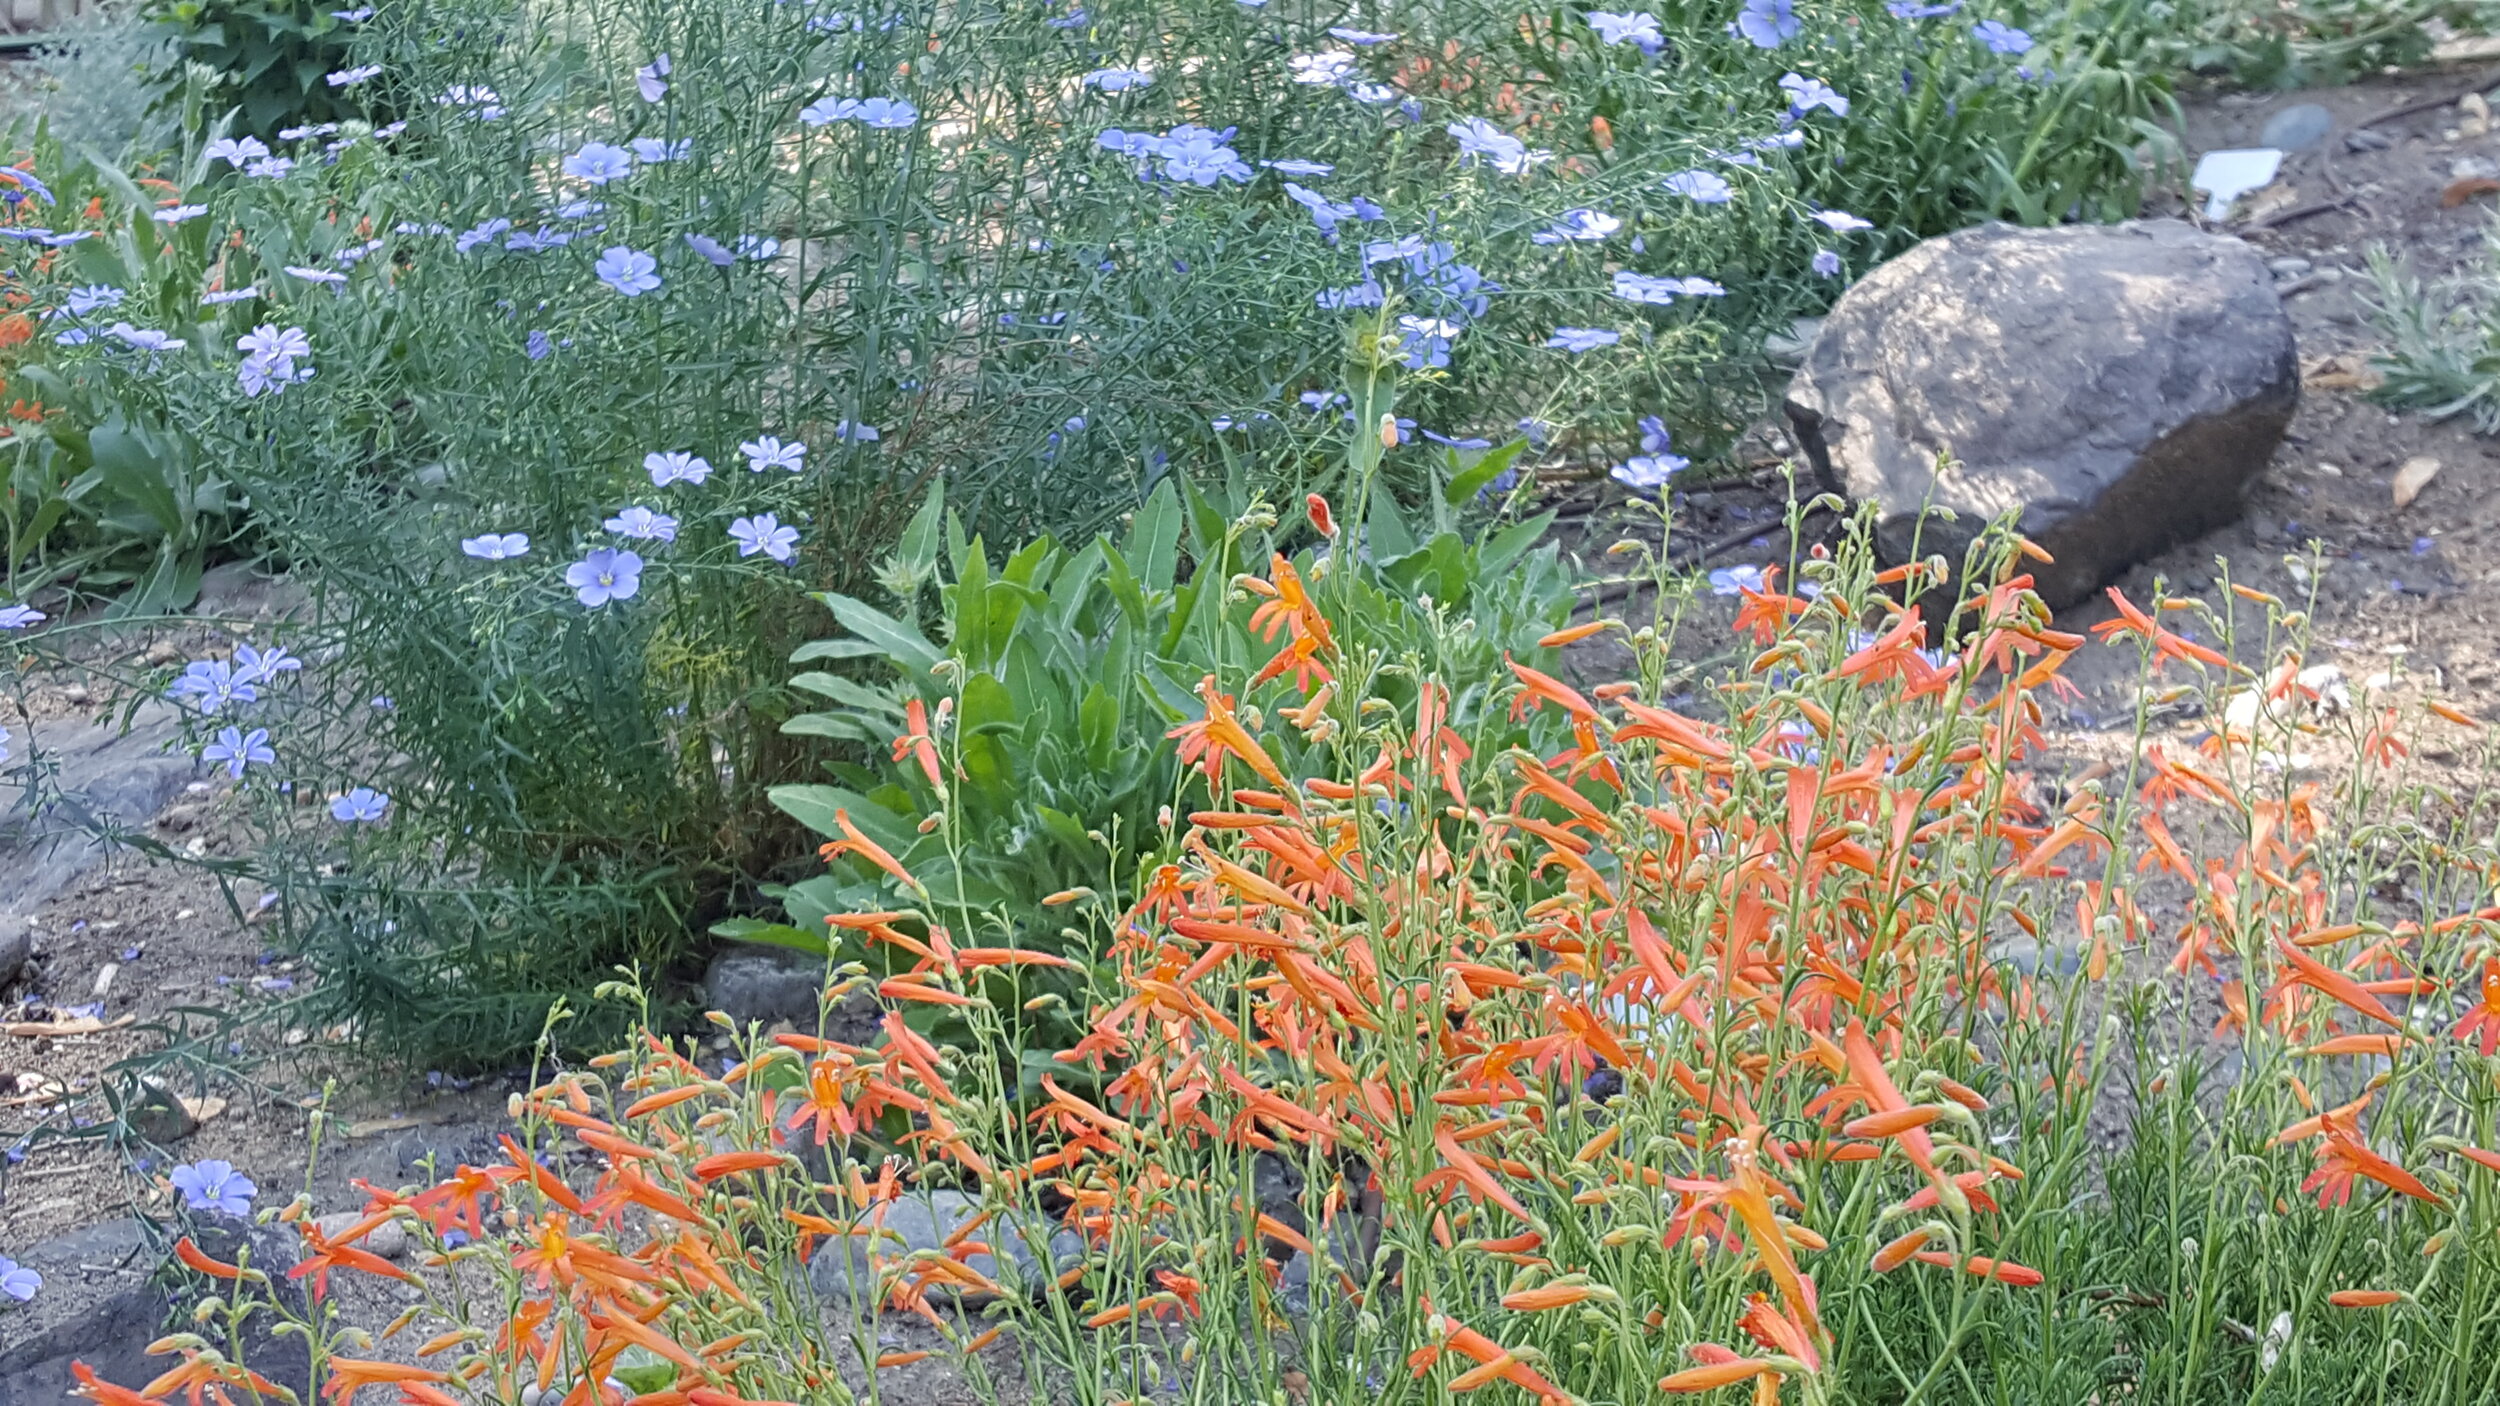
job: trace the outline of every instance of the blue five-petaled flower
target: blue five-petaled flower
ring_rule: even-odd
[[[275,754],[268,744],[269,734],[265,728],[253,728],[247,733],[238,727],[229,726],[220,730],[216,738],[201,749],[202,762],[224,764],[231,778],[239,779],[244,775],[247,765],[275,763]]]
[[[254,1181],[220,1158],[176,1166],[169,1175],[173,1187],[183,1195],[186,1205],[192,1210],[213,1210],[232,1216],[247,1215],[258,1189]]]
[[[388,795],[364,787],[356,787],[332,800],[329,811],[335,820],[345,823],[369,823],[381,821],[390,803]]]
[[[635,552],[599,547],[587,553],[584,559],[568,566],[565,575],[566,584],[573,589],[579,602],[586,607],[598,608],[614,600],[630,599],[637,594],[643,561]]]
[[[732,521],[727,533],[739,545],[739,555],[743,557],[761,553],[781,563],[792,560],[799,533],[797,528],[781,524],[773,513],[760,513],[750,517],[741,517]]]
[[[593,268],[598,280],[625,296],[636,296],[661,288],[662,280],[656,271],[656,261],[652,255],[623,246],[605,249]]]
[[[1761,49],[1774,49],[1801,31],[1802,23],[1795,15],[1793,0],[1748,0],[1737,19],[1729,27],[1731,32],[1739,35]]]

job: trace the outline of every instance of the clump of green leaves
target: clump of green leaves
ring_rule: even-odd
[[[333,84],[329,76],[351,68],[356,22],[342,17],[336,0],[149,0],[144,11],[186,64],[215,75],[216,85],[208,100],[215,109],[234,108],[240,115],[238,130],[272,141],[285,128],[360,120],[371,116],[361,84]],[[178,82],[183,73],[177,65],[168,76]],[[180,95],[177,87],[169,89],[168,98]]]
[[[1276,650],[1261,596],[1242,587],[1287,560],[1292,577],[1343,602],[1344,622],[1394,676],[1486,679],[1450,702],[1453,717],[1495,742],[1551,751],[1561,730],[1549,713],[1510,721],[1493,702],[1504,659],[1551,662],[1538,641],[1570,617],[1572,574],[1544,536],[1551,514],[1467,528],[1444,493],[1419,531],[1393,503],[1376,499],[1369,517],[1369,558],[1343,565],[1246,491],[1165,483],[1132,517],[1120,539],[1100,535],[1080,547],[1037,538],[996,564],[933,491],[883,574],[896,604],[887,610],[836,592],[819,597],[845,633],[801,646],[794,660],[816,666],[791,682],[833,706],[791,718],[784,731],[851,744],[826,761],[830,781],[775,787],[772,802],[829,841],[844,838],[843,819],[893,854],[949,909],[984,911],[1013,942],[1090,962],[1101,955],[1062,936],[1052,898],[1075,889],[1115,890],[1173,855],[1170,817],[1210,803],[1203,779],[1179,760],[1166,734],[1205,713],[1209,678],[1239,679]],[[888,904],[886,876],[862,860],[780,889],[789,922],[739,917],[714,928],[724,936],[883,963],[888,952],[829,940],[826,917]],[[1301,707],[1322,682],[1285,673],[1245,691],[1239,701],[1268,724],[1261,734],[1287,771],[1328,754],[1326,731],[1288,726],[1281,710]],[[1498,450],[1444,456],[1462,501],[1525,447],[1517,442]],[[1411,709],[1416,695],[1393,684],[1383,699]],[[1039,1044],[1054,1049],[1075,1033],[1041,1030]],[[938,640],[921,629],[926,609]]]

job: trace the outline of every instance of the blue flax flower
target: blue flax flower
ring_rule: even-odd
[[[576,175],[592,185],[606,185],[612,180],[623,180],[632,174],[632,152],[604,143],[582,143],[582,149],[565,157],[565,175]]]
[[[635,552],[599,547],[587,553],[584,559],[566,567],[565,580],[585,607],[598,608],[613,600],[629,599],[637,594],[643,561]]]
[[[1663,184],[1669,191],[1682,195],[1700,204],[1726,204],[1732,199],[1732,187],[1724,178],[1706,170],[1690,169],[1670,175]]]
[[[0,630],[18,630],[25,629],[48,618],[45,613],[22,603],[0,604]]]
[[[248,764],[269,764],[275,761],[274,751],[268,746],[268,731],[264,728],[253,728],[247,733],[238,727],[229,726],[220,730],[216,738],[201,749],[201,761],[212,764],[221,763],[225,765],[231,778],[241,779]]]
[[[633,505],[622,510],[615,516],[604,521],[602,525],[609,532],[635,539],[674,542],[679,524],[676,518],[641,505]]]
[[[1779,86],[1791,95],[1790,116],[1801,117],[1818,108],[1827,110],[1837,117],[1846,117],[1850,109],[1849,100],[1835,89],[1817,79],[1791,72],[1779,79]]]
[[[1810,268],[1817,276],[1829,278],[1838,276],[1842,270],[1842,260],[1836,252],[1828,249],[1818,249],[1810,261]]]
[[[2026,53],[2033,47],[2033,39],[2027,32],[1996,20],[1985,20],[1972,25],[1972,36],[1994,53],[2001,55],[2018,55]]]
[[[793,559],[795,545],[799,538],[798,528],[781,524],[774,514],[761,513],[751,517],[741,517],[732,521],[727,533],[738,545],[741,558],[761,553],[776,561],[787,562]]]
[[[1730,32],[1741,36],[1760,49],[1774,49],[1801,31],[1802,23],[1795,15],[1793,0],[1748,0],[1737,19],[1729,26]]]
[[[227,706],[255,702],[258,698],[257,681],[250,674],[238,675],[230,663],[222,660],[202,660],[189,663],[185,671],[168,689],[168,696],[180,699],[190,699],[203,715],[214,715]]]
[[[1646,11],[1623,13],[1592,11],[1585,15],[1586,21],[1604,43],[1613,46],[1629,43],[1635,44],[1648,54],[1657,54],[1665,46],[1657,17]]]
[[[372,823],[380,821],[386,813],[391,800],[387,795],[365,787],[356,787],[332,800],[329,811],[335,820],[345,823]]]
[[[1327,31],[1331,36],[1347,43],[1362,47],[1374,46],[1394,42],[1401,36],[1395,33],[1373,32],[1345,26],[1332,26]]]
[[[0,1293],[21,1302],[31,1301],[43,1287],[43,1279],[37,1271],[20,1265],[4,1256],[0,1256]]]
[[[209,143],[203,154],[207,161],[226,161],[230,166],[241,167],[247,163],[270,155],[270,149],[257,137],[246,136],[241,138],[222,138]]]
[[[1505,174],[1521,174],[1531,166],[1551,156],[1546,152],[1530,152],[1520,139],[1502,131],[1480,116],[1446,124],[1445,129],[1459,144],[1461,166],[1482,162]]]
[[[1563,327],[1557,328],[1544,345],[1548,348],[1562,350],[1575,354],[1579,354],[1620,343],[1620,333],[1611,330]]]
[[[217,1158],[176,1166],[169,1175],[173,1187],[183,1195],[186,1205],[192,1210],[215,1211],[231,1216],[248,1215],[258,1188],[249,1177],[241,1173],[229,1162]]]
[[[470,557],[483,560],[508,560],[526,555],[530,547],[530,540],[527,534],[518,533],[496,534],[491,533],[462,540],[460,544],[463,552]]]
[[[613,246],[604,251],[594,266],[594,272],[599,281],[626,296],[636,296],[661,288],[662,280],[656,271],[656,261],[652,255],[623,246]]]
[[[740,453],[747,458],[749,472],[760,472],[769,468],[779,468],[794,473],[804,472],[807,445],[800,441],[785,441],[774,435],[761,435],[756,439],[739,444]]]
[[[1532,244],[1553,245],[1565,242],[1591,242],[1602,241],[1621,229],[1623,222],[1620,218],[1585,208],[1567,211],[1546,229],[1531,235]]]
[[[679,482],[698,484],[705,482],[712,468],[704,458],[685,451],[647,453],[642,463],[654,486],[666,486]]]
[[[1748,564],[1712,570],[1707,575],[1714,596],[1733,596],[1746,592],[1760,593],[1766,586],[1764,568]]]

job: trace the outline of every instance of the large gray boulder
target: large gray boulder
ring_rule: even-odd
[[[2135,563],[2238,517],[2248,483],[2267,466],[2298,403],[2295,335],[2260,254],[2245,243],[2170,220],[2041,229],[1988,225],[1929,240],[1876,269],[1844,294],[1817,334],[1788,393],[1786,411],[1823,486],[1878,508],[1878,550],[1894,561],[1941,552],[1958,565],[1963,549],[1988,522],[2007,514],[2057,562],[2033,567],[2040,593],[2054,607],[2076,603]],[[1959,521],[1920,520],[1927,505],[1950,508]]]

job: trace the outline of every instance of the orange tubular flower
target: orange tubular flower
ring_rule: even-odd
[[[1889,1242],[1878,1250],[1871,1261],[1871,1269],[1878,1274],[1888,1272],[1908,1262],[1923,1249],[1933,1237],[1933,1232],[1924,1229],[1909,1232]]]
[[[1256,774],[1280,791],[1291,791],[1291,785],[1273,760],[1239,722],[1234,712],[1234,697],[1216,690],[1214,674],[1204,675],[1197,691],[1207,707],[1205,718],[1175,727],[1166,733],[1167,738],[1179,740],[1178,758],[1183,766],[1200,769],[1213,787],[1221,782],[1224,757],[1239,756]]]
[[[845,854],[857,854],[896,879],[912,892],[926,896],[926,890],[900,863],[891,853],[861,832],[848,816],[847,809],[836,808],[835,822],[845,838],[829,842],[819,848],[820,857],[829,863]]]
[[[1537,1312],[1569,1307],[1599,1296],[1599,1289],[1587,1284],[1567,1284],[1518,1291],[1505,1295],[1500,1301],[1502,1308],[1518,1312]]]
[[[450,1380],[449,1373],[426,1368],[383,1362],[333,1356],[327,1362],[327,1380],[322,1393],[340,1403],[351,1401],[358,1391],[368,1385],[400,1385],[410,1383],[440,1383]]]
[[[907,732],[892,741],[892,760],[900,762],[907,756],[915,758],[932,787],[944,791],[938,756],[929,729],[927,711],[923,700],[915,698],[906,703]]]
[[[1765,1374],[1778,1375],[1778,1366],[1772,1362],[1732,1356],[1727,1360],[1683,1370],[1662,1379],[1656,1383],[1658,1391],[1670,1394],[1687,1394],[1703,1392],[1743,1382]]]
[[[2444,1208],[2446,1202],[2410,1173],[2331,1124],[2316,1153],[2317,1167],[2301,1185],[2302,1192],[2315,1191],[2322,1209],[2348,1204],[2356,1177],[2365,1177],[2401,1194]]]
[[[238,1266],[213,1259],[199,1249],[190,1237],[186,1236],[178,1241],[175,1247],[176,1257],[181,1263],[197,1272],[222,1280],[233,1281],[240,1280],[245,1272]]]
[[[2500,1052],[2500,959],[2487,959],[2481,973],[2479,1000],[2456,1025],[2452,1034],[2457,1040],[2473,1042],[2482,1054],[2488,1057]]]
[[[2343,1290],[2330,1293],[2326,1299],[2331,1305],[2341,1308],[2375,1308],[2386,1307],[2403,1301],[2408,1296],[2402,1292],[2390,1290]]]
[[[295,1280],[311,1277],[313,1281],[312,1297],[316,1301],[326,1297],[328,1275],[333,1268],[346,1268],[383,1277],[415,1283],[415,1276],[375,1254],[332,1241],[307,1220],[297,1226],[298,1231],[314,1251],[289,1270],[289,1278]]]
[[[72,1372],[79,1383],[69,1394],[83,1397],[102,1406],[157,1406],[154,1402],[135,1391],[101,1380],[84,1361],[73,1361]]]
[[[2045,1282],[2045,1276],[2040,1271],[2010,1262],[1975,1256],[1964,1259],[1942,1251],[1918,1251],[1912,1257],[1921,1262],[1945,1268],[1962,1268],[1968,1273],[2018,1287],[2033,1287]]]
[[[691,1172],[697,1179],[706,1182],[737,1174],[758,1171],[782,1166],[786,1159],[782,1154],[762,1151],[731,1151],[708,1156],[695,1162]]]
[[[2233,667],[2228,658],[2211,649],[2191,642],[2160,627],[2153,617],[2137,607],[2114,586],[2105,592],[2119,613],[2119,618],[2092,626],[2090,631],[2105,642],[2124,634],[2137,635],[2153,644],[2157,662],[2173,659],[2210,665],[2227,671]]]
[[[230,1386],[276,1399],[281,1390],[265,1378],[239,1365],[206,1357],[194,1349],[183,1349],[183,1363],[163,1373],[140,1390],[140,1395],[151,1400],[160,1400],[179,1388],[193,1406],[200,1406],[204,1392],[214,1393],[222,1403],[231,1400],[221,1388]],[[168,1343],[151,1344],[151,1355],[168,1348]]]

